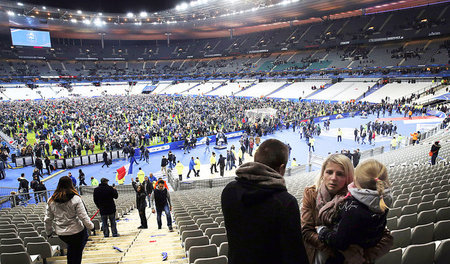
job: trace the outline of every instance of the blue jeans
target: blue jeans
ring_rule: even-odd
[[[172,227],[172,220],[170,211],[169,206],[167,203],[163,208],[156,208],[157,216],[157,220],[158,228],[159,230],[162,226],[161,215],[163,211],[165,212],[167,220],[167,224],[169,228]]]
[[[116,226],[115,214],[112,214],[108,215],[101,215],[102,222],[103,228],[103,232],[105,237],[109,237],[108,218],[109,220],[111,225],[111,229],[113,237],[116,237],[118,234]]]

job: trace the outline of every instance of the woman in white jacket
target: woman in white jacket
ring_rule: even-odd
[[[55,233],[68,245],[67,258],[67,264],[77,264],[81,263],[83,250],[87,242],[88,236],[87,229],[94,230],[94,225],[91,221],[87,213],[86,209],[82,200],[73,186],[72,181],[67,175],[60,178],[56,191],[48,201],[46,214],[44,222],[46,231],[49,237],[50,236]],[[52,223],[55,222],[55,229],[53,229]]]

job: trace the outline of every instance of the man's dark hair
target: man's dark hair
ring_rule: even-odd
[[[261,144],[257,150],[255,154],[255,159],[254,157],[255,162],[259,162],[264,164],[276,170],[283,164],[287,164],[289,154],[289,150],[287,145],[280,141],[276,139],[268,139]]]
[[[156,183],[159,184],[165,184],[164,180],[160,180]]]

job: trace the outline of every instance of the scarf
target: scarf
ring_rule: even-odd
[[[249,162],[242,165],[236,170],[236,174],[239,179],[244,179],[255,183],[259,185],[267,187],[271,186],[286,187],[285,181],[282,175],[270,167],[262,163],[256,162]]]
[[[319,213],[318,218],[319,222],[325,225],[332,225],[333,221],[338,213],[337,209],[339,204],[345,199],[347,192],[347,188],[344,188],[332,197],[329,192],[324,183],[322,183],[318,190],[318,193],[316,201],[316,207]]]

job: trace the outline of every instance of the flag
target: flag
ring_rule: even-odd
[[[58,157],[61,156],[61,155],[57,149],[54,149],[52,152],[53,155],[57,155]]]
[[[128,169],[128,174],[133,174],[133,164],[135,161],[135,159],[134,154],[130,159],[130,163]]]
[[[120,167],[120,168],[116,170],[118,174],[117,175],[118,180],[122,180],[125,176],[127,172],[126,168],[124,167],[126,166],[124,166]]]

